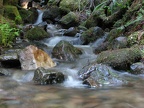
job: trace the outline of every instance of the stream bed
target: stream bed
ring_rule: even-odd
[[[88,63],[93,62],[96,58],[97,57],[93,52],[92,48],[88,45],[84,46],[80,45],[75,45],[75,47],[79,47],[79,48],[83,49],[83,54],[74,62],[68,62],[58,61],[54,59],[55,62],[57,62],[57,66],[54,69],[62,71],[68,76],[66,80],[61,84],[49,85],[38,85],[33,82],[34,71],[23,71],[19,69],[9,69],[9,70],[12,74],[12,76],[1,76],[0,79],[0,108],[143,108],[144,102],[144,94],[143,90],[144,88],[144,84],[143,75],[142,75],[136,80],[131,83],[129,83],[124,85],[110,86],[96,87],[92,87],[90,88],[86,86],[80,81],[76,79],[77,73],[79,69],[80,69]],[[60,38],[52,38],[55,40],[47,40],[48,44],[47,42],[46,44],[52,47],[55,46],[48,43],[52,41],[56,43],[62,39]]]
[[[75,86],[71,87],[67,86],[67,87],[62,84],[58,85],[34,85],[33,82],[19,83],[9,78],[2,77],[1,79],[0,77],[0,87],[1,85],[0,94],[0,108],[143,108],[144,103],[144,99],[143,86],[142,82],[138,82],[134,85],[129,85],[113,87],[92,88],[88,88]]]

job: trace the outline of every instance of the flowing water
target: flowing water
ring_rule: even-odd
[[[37,25],[43,22],[42,19],[43,11],[38,9],[37,11],[38,13],[38,17],[35,23],[33,24],[36,25]]]
[[[112,86],[108,86],[97,88],[98,87],[89,88],[86,86],[82,84],[82,82],[77,79],[77,73],[81,68],[89,63],[91,63],[95,60],[97,56],[93,53],[93,48],[89,45],[80,45],[79,37],[69,37],[65,36],[60,32],[64,30],[58,30],[59,33],[57,33],[62,35],[58,35],[42,41],[44,43],[49,46],[50,50],[61,40],[66,40],[73,44],[74,46],[82,49],[83,50],[83,54],[74,62],[66,62],[58,60],[53,58],[57,65],[54,69],[59,70],[63,72],[68,76],[66,80],[62,84],[50,85],[36,85],[32,80],[34,73],[34,71],[23,71],[19,69],[7,69],[13,74],[10,76],[1,76],[0,79],[0,108],[144,108],[144,91],[143,93],[144,85],[144,78],[142,74],[139,78],[141,80],[136,80],[135,82],[125,85]],[[94,43],[96,44],[101,43],[103,40],[103,38]],[[53,34],[55,34],[54,31]]]

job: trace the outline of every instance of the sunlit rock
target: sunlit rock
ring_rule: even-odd
[[[21,51],[19,55],[19,59],[21,64],[21,68],[24,70],[33,70],[38,68],[39,67],[43,67],[47,69],[55,66],[55,64],[48,54],[42,50],[37,48],[37,47],[31,45],[27,47]]]

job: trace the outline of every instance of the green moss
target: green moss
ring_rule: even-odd
[[[110,43],[113,42],[114,39],[118,37],[122,34],[124,29],[122,28],[114,28],[116,29],[112,29],[108,35],[108,37],[107,38]]]
[[[0,7],[4,6],[3,5],[3,0],[0,0]]]
[[[3,4],[6,5],[17,5],[18,4],[18,0],[3,0]]]
[[[130,68],[129,67],[131,64],[136,62],[140,60],[142,55],[141,56],[141,52],[139,48],[137,47],[133,48],[126,48],[117,50],[107,51],[101,52],[97,57],[97,63],[103,63],[111,66],[116,69],[121,69],[125,70]]]
[[[1,15],[0,16],[0,23],[2,24],[9,23],[11,25],[15,25],[15,22],[9,19],[4,17]]]
[[[61,7],[67,8],[72,11],[78,10],[80,10],[84,9],[85,5],[89,2],[86,0],[61,0],[60,4],[60,8]]]
[[[128,36],[128,42],[129,46],[132,46],[136,44],[143,45],[144,45],[144,31],[142,30],[138,31],[137,31]]]
[[[64,26],[62,27],[68,28],[74,26],[74,27],[78,25],[79,24],[79,20],[77,15],[73,12],[69,12],[67,15],[63,16],[60,20],[60,23]]]
[[[26,33],[25,37],[29,39],[30,40],[40,40],[44,38],[47,38],[51,35],[45,31],[41,28],[40,27],[36,27],[31,29]]]
[[[8,5],[6,6],[4,6],[4,15],[5,17],[15,21],[17,24],[21,24],[22,23],[22,19],[17,8],[18,7]]]

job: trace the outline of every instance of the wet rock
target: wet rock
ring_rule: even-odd
[[[123,78],[122,77],[119,72],[114,70],[108,66],[100,64],[90,64],[84,67],[78,72],[78,77],[79,75],[80,79],[82,79],[84,84],[86,84],[92,87],[97,87],[104,86],[108,85],[106,86],[118,85],[123,84],[127,82],[127,80]]]
[[[79,20],[77,16],[74,12],[69,12],[68,14],[62,17],[59,21],[60,24],[65,28],[74,27],[78,25],[79,24]]]
[[[64,35],[66,36],[70,36],[74,37],[75,36],[77,32],[76,28],[72,27],[69,28],[69,29],[65,31]]]
[[[101,28],[97,26],[98,27],[93,27],[82,33],[82,37],[84,41],[84,44],[88,44],[95,41],[99,38],[100,38],[105,35],[105,33]]]
[[[134,47],[130,48],[126,48],[115,50],[104,51],[100,53],[97,57],[97,63],[101,63],[106,64],[113,67],[114,69],[118,69],[123,70],[130,69],[130,65],[134,63],[139,61],[142,57],[141,56],[141,52],[139,48],[137,47]]]
[[[55,6],[53,6],[47,10],[45,10],[42,17],[43,21],[52,20],[50,21],[55,22],[57,18],[59,18],[61,15],[59,7]]]
[[[143,74],[144,72],[144,64],[140,62],[139,62],[132,64],[130,67],[132,71],[129,71],[133,74]]]
[[[21,64],[21,68],[24,70],[33,70],[38,68],[39,67],[43,67],[47,69],[48,68],[54,67],[55,65],[55,64],[48,54],[42,50],[37,48],[37,47],[31,45],[27,47],[21,51],[19,55],[19,59]]]
[[[39,67],[39,68],[35,70],[33,80],[36,84],[51,84],[62,83],[65,79],[65,77],[63,73],[62,72],[58,72],[55,70],[45,69],[41,67]]]
[[[81,54],[82,54],[81,50],[77,48],[76,48],[68,42],[66,41],[61,41],[57,44],[56,45],[53,49],[52,54],[52,56],[58,59],[66,61],[72,61],[76,60],[76,59],[80,53]]]
[[[97,54],[101,53],[102,51],[106,51],[108,49],[109,43],[110,42],[106,42],[102,43],[102,44],[97,46],[96,49],[94,46],[94,53]]]
[[[8,54],[4,54],[0,55],[0,60],[2,67],[12,68],[13,67],[19,67],[20,66],[19,57],[18,59],[18,54],[16,53],[6,53]]]
[[[113,43],[112,47],[114,49],[126,48],[127,46],[127,37],[121,36],[117,37],[114,41],[114,45]]]
[[[40,27],[35,27],[26,32],[25,37],[29,39],[30,40],[42,40],[42,39],[50,37],[50,34]]]

